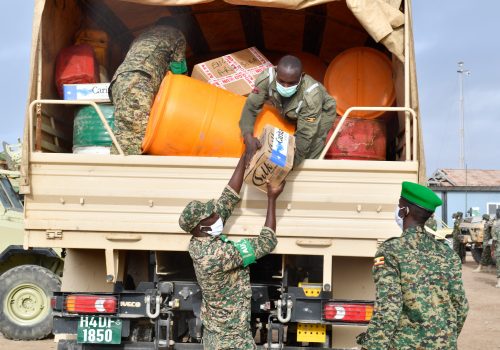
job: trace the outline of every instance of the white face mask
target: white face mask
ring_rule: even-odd
[[[404,220],[399,215],[400,210],[405,209],[403,208],[398,207],[400,206],[396,206],[395,211],[395,221],[402,231],[403,229],[403,224]]]
[[[200,230],[201,230],[206,227],[208,227],[211,229],[207,231],[203,231],[210,235],[214,237],[216,237],[220,235],[222,233],[224,225],[222,220],[219,216],[219,219],[213,224],[209,226],[200,226]]]

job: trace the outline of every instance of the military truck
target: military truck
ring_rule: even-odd
[[[58,253],[50,248],[34,248],[27,250],[23,249],[24,228],[23,219],[23,198],[18,193],[18,189],[20,174],[18,169],[21,156],[20,145],[10,145],[3,143],[4,152],[0,152],[0,331],[7,338],[19,340],[31,340],[43,338],[52,332],[52,317],[50,305],[50,299],[53,291],[60,291],[60,277],[63,265],[62,260]]]
[[[481,257],[483,244],[484,230],[484,221],[479,217],[465,217],[459,227],[460,233],[459,238],[466,246],[470,250],[474,260],[479,263]]]
[[[402,181],[425,182],[425,172],[411,23],[411,0],[386,2],[258,0],[248,1],[120,0],[35,0],[30,91],[27,109],[22,168],[21,190],[25,195],[25,248],[49,247],[66,248],[66,254],[61,290],[53,297],[54,327],[59,350],[103,348],[132,349],[200,349],[203,330],[200,314],[201,295],[187,250],[190,237],[178,227],[179,213],[192,198],[204,201],[219,196],[237,162],[234,158],[171,156],[73,154],[70,148],[74,103],[58,99],[53,74],[56,57],[60,49],[72,44],[76,33],[83,25],[96,27],[109,33],[108,70],[110,77],[123,59],[132,40],[142,30],[164,16],[174,16],[187,39],[189,65],[254,45],[266,54],[303,51],[320,56],[326,63],[350,47],[369,46],[390,57],[397,100],[393,106],[352,106],[344,113],[331,141],[352,111],[371,110],[387,112],[392,137],[388,142],[388,161],[330,160],[307,160],[288,176],[286,189],[277,202],[278,244],[273,254],[252,265],[252,327],[258,347],[292,349],[315,348],[355,348],[355,336],[364,331],[373,311],[374,289],[370,271],[377,246],[386,239],[401,234],[394,221],[394,209],[399,197]],[[241,203],[224,229],[234,239],[256,236],[264,221],[266,199],[262,192],[248,186],[243,189]]]
[[[466,246],[471,252],[471,254],[476,263],[480,263],[483,247],[488,244],[491,245],[491,242],[484,242],[483,238],[484,236],[484,231],[486,222],[481,217],[477,216],[463,218],[465,219],[463,221],[459,226],[460,232],[460,239]]]

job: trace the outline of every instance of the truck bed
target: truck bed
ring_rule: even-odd
[[[31,193],[25,197],[25,247],[52,247],[85,249],[186,251],[190,235],[183,232],[178,225],[178,218],[185,205],[194,198],[203,201],[218,197],[227,183],[237,162],[234,158],[165,157],[157,156],[109,156],[37,153],[33,152],[30,161],[30,175]],[[360,257],[372,257],[379,242],[399,233],[393,218],[393,210],[399,196],[401,181],[417,181],[417,163],[338,160],[306,160],[303,165],[289,175],[284,193],[280,196],[277,207],[277,234],[280,240],[274,253]],[[224,230],[234,238],[258,235],[264,222],[267,202],[266,195],[253,187],[243,186],[242,200]]]

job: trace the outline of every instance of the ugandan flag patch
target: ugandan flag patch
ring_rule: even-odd
[[[386,263],[385,262],[384,256],[382,256],[374,258],[374,265],[375,267],[382,266]]]

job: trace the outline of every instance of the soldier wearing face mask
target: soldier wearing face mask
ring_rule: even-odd
[[[239,194],[242,184],[245,166],[245,157],[242,156],[228,184],[223,191],[221,196],[218,200],[213,199],[205,203],[196,200],[189,203],[183,211],[179,219],[179,225],[184,231],[193,234],[189,245],[189,253],[192,258],[197,279],[202,291],[202,300],[201,317],[204,327],[203,338],[204,350],[243,349],[241,350],[257,349],[252,336],[250,322],[251,310],[250,299],[252,295],[250,282],[249,265],[272,251],[277,243],[275,232],[276,228],[276,220],[275,211],[277,198],[284,188],[284,182],[277,188],[268,185],[268,206],[265,224],[258,237],[237,241],[232,241],[222,234],[225,224],[231,215],[233,210],[240,200]]]
[[[294,162],[294,167],[298,165],[305,159],[317,159],[324,147],[327,134],[331,128],[336,117],[336,102],[327,92],[323,85],[308,75],[303,73],[301,61],[295,56],[288,55],[281,58],[276,68],[272,67],[260,74],[255,81],[255,87],[247,99],[240,118],[240,127],[246,147],[247,164],[256,151],[261,146],[257,138],[253,135],[256,117],[263,108],[264,103],[268,102],[279,110],[283,118],[296,124],[296,146]]]
[[[424,225],[436,208],[442,204],[442,200],[429,189],[416,183],[403,182],[399,203],[395,211],[395,220],[403,231],[401,236],[392,238],[382,243],[375,256],[372,273],[376,287],[376,299],[374,313],[366,332],[359,335],[357,340],[363,349],[375,350],[390,349],[406,350],[421,349],[457,349],[457,341],[468,312],[468,305],[461,277],[461,264],[459,258],[446,244],[436,240],[434,236],[425,230]]]

